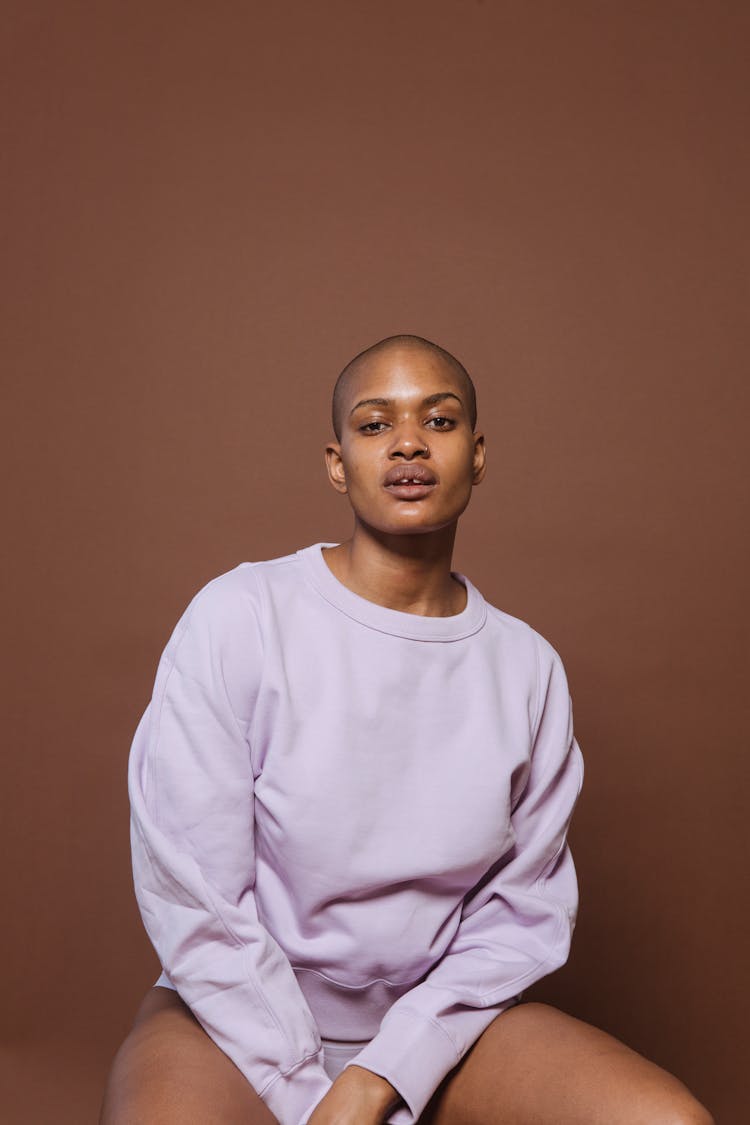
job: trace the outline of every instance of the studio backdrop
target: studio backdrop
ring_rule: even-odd
[[[725,1125],[740,1125],[747,1102],[747,611],[748,7],[740,3],[528,3],[457,0],[264,4],[136,2],[5,5],[2,52],[3,198],[4,706],[3,1121],[95,1123],[107,1068],[159,966],[137,913],[130,872],[126,770],[129,745],[152,690],[158,659],[184,607],[205,582],[237,565],[348,537],[351,512],[324,477],[331,386],[357,351],[394,332],[420,333],[456,354],[475,379],[489,468],[460,524],[454,562],[494,605],[527,621],[553,643],[565,662],[587,775],[570,834],[582,895],[570,963],[529,992],[611,1032],[679,1076]]]

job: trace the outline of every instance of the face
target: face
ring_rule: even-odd
[[[472,487],[483,479],[485,468],[484,437],[479,431],[472,432],[465,390],[461,376],[439,358],[419,349],[383,352],[351,376],[343,401],[341,442],[331,442],[326,449],[327,470],[333,487],[347,494],[358,520],[386,534],[407,534],[433,532],[456,521],[469,502]]]

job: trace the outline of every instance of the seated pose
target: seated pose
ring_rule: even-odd
[[[133,866],[137,904],[164,971],[140,1005],[133,1028],[115,1057],[104,1096],[100,1125],[273,1125],[710,1125],[712,1118],[681,1082],[604,1032],[547,1005],[521,999],[525,989],[566,962],[579,896],[566,833],[584,775],[564,666],[555,648],[528,624],[488,603],[467,577],[450,569],[458,521],[485,472],[485,441],[476,424],[475,388],[463,366],[440,346],[416,336],[394,336],[355,356],[335,382],[332,440],[324,450],[330,482],[352,505],[355,525],[348,541],[308,545],[282,558],[242,563],[208,582],[189,602],[161,655],[151,699],[136,729],[128,762]]]

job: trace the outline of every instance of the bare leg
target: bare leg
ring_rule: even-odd
[[[115,1056],[105,1090],[99,1125],[205,1125],[276,1125],[276,1119],[236,1066],[210,1038],[174,990],[155,986],[149,990],[139,1008],[133,1027]]]
[[[441,1084],[420,1118],[419,1125],[714,1125],[712,1116],[679,1080],[605,1032],[543,1003],[524,1002],[498,1016]]]

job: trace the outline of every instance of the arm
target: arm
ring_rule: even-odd
[[[387,1081],[372,1071],[356,1065],[346,1067],[338,1076],[331,1088],[315,1108],[309,1120],[309,1125],[380,1125],[385,1120],[389,1120],[387,1114],[402,1102],[399,1094]]]
[[[151,700],[137,728],[131,748],[128,774],[131,809],[131,841],[135,891],[146,930],[177,991],[212,1039],[233,1060],[282,1125],[300,1125],[332,1084],[324,1069],[319,1031],[282,948],[259,921],[254,894],[254,781],[249,736],[262,668],[262,642],[252,592],[231,572],[201,589],[181,617],[162,655]]]
[[[386,1079],[399,1093],[406,1104],[386,1119],[396,1125],[414,1125],[442,1079],[461,1059],[495,1017],[516,1003],[521,991],[566,962],[575,923],[578,899],[576,874],[567,840],[567,828],[582,784],[583,772],[582,755],[573,734],[571,701],[561,659],[552,646],[536,633],[539,671],[536,713],[529,764],[511,804],[512,845],[465,897],[459,926],[444,955],[419,984],[400,997],[384,1016],[378,1035],[346,1066],[365,1067]]]

